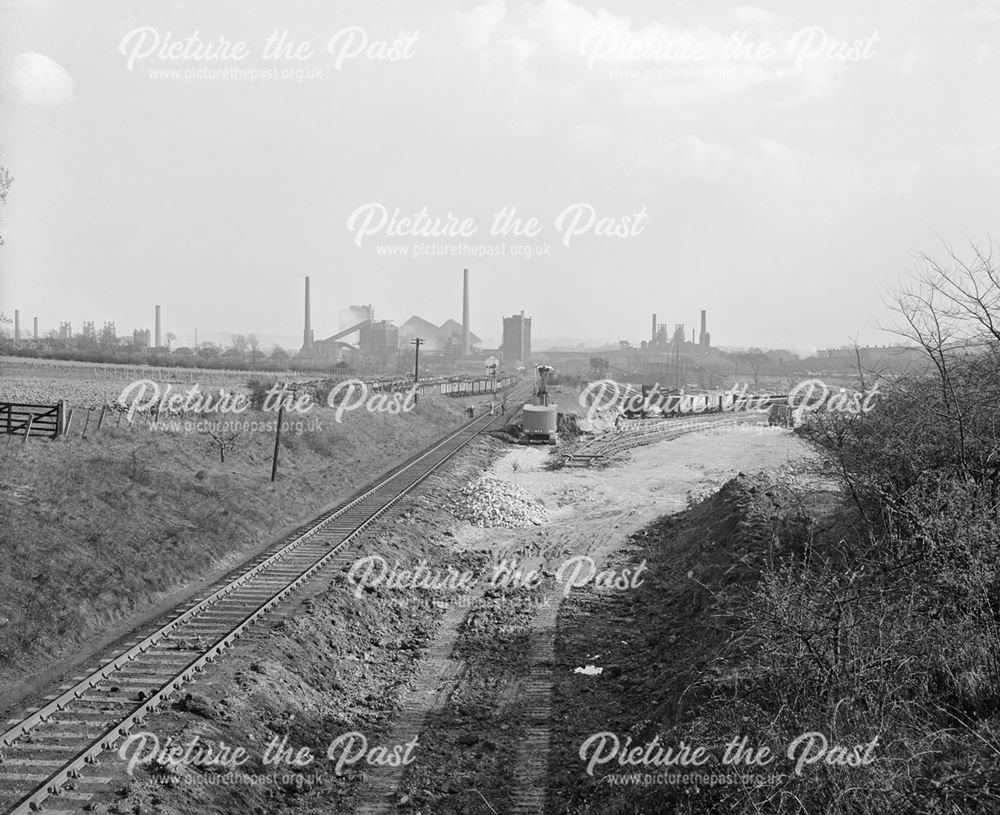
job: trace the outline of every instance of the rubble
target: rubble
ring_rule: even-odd
[[[459,493],[456,513],[458,517],[480,527],[520,527],[541,524],[548,520],[548,512],[544,505],[516,484],[493,476],[485,475],[463,488]]]

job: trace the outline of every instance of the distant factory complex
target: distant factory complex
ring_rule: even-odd
[[[472,332],[470,325],[470,296],[469,269],[463,269],[462,323],[450,318],[439,325],[418,315],[412,315],[399,326],[387,319],[377,319],[373,305],[355,305],[339,313],[339,330],[323,339],[316,339],[312,323],[310,277],[305,278],[303,342],[297,359],[311,360],[324,365],[344,365],[390,369],[397,363],[400,354],[409,355],[416,339],[421,339],[421,353],[429,363],[445,362],[461,368],[465,365],[481,371],[483,359],[496,355],[501,366],[509,369],[527,366],[531,361],[531,319],[523,312],[503,319],[503,342],[499,349],[483,349],[481,338]]]
[[[652,314],[652,327],[650,339],[642,343],[641,347],[653,350],[664,350],[668,348],[679,348],[681,351],[707,353],[711,350],[710,334],[707,330],[707,312],[702,309],[701,314],[700,331],[696,340],[693,328],[690,341],[688,341],[684,323],[675,324],[672,333],[668,336],[668,323],[658,323],[656,313]]]
[[[501,340],[496,348],[472,331],[470,313],[470,270],[463,269],[461,320],[450,318],[439,323],[413,313],[402,324],[383,317],[372,303],[332,309],[325,304],[314,315],[310,276],[305,277],[301,346],[286,349],[274,343],[286,338],[295,313],[282,314],[280,321],[266,327],[270,335],[224,334],[211,325],[198,342],[198,328],[173,328],[159,304],[149,307],[150,323],[118,336],[115,322],[84,320],[78,333],[67,320],[41,331],[36,316],[26,331],[20,309],[13,310],[12,320],[0,319],[0,352],[94,362],[110,362],[279,371],[351,372],[356,375],[410,377],[421,371],[434,375],[481,376],[547,366],[555,376],[586,380],[611,379],[675,393],[707,388],[726,388],[772,376],[783,377],[795,370],[814,377],[816,371],[847,370],[861,358],[867,364],[905,364],[915,350],[905,346],[816,349],[807,361],[792,350],[718,348],[709,332],[707,310],[700,310],[700,330],[688,329],[683,322],[661,322],[655,312],[648,323],[636,313],[636,327],[645,322],[644,339],[585,344],[568,337],[565,345],[549,339],[536,351],[537,326],[526,312],[493,316]],[[193,340],[190,345],[178,344],[176,331]],[[317,302],[329,303],[328,294],[323,293]],[[317,339],[313,316],[321,327]],[[493,329],[482,334],[497,337]]]
[[[470,323],[470,270],[462,269],[462,321],[450,318],[438,324],[415,313],[400,324],[377,314],[374,304],[350,305],[332,314],[327,307],[318,312],[321,335],[316,337],[310,276],[304,277],[302,341],[296,352],[272,346],[270,353],[262,349],[255,335],[233,335],[227,348],[211,342],[198,343],[196,328],[192,347],[175,346],[176,334],[165,330],[161,305],[154,305],[152,330],[143,326],[119,338],[114,322],[104,322],[100,329],[91,321],[85,321],[80,334],[74,334],[70,322],[61,322],[58,329],[39,336],[38,317],[34,318],[30,337],[22,330],[20,310],[14,310],[13,341],[17,345],[45,350],[99,351],[113,357],[135,355],[211,358],[220,357],[244,362],[270,359],[274,362],[319,369],[343,368],[392,373],[411,371],[418,339],[421,366],[444,372],[478,373],[495,362],[499,368],[510,371],[549,360],[557,363],[561,372],[578,374],[623,371],[630,376],[637,366],[649,374],[671,375],[675,382],[681,382],[684,370],[695,371],[715,357],[707,324],[707,311],[700,312],[700,331],[687,331],[684,324],[659,322],[654,312],[648,338],[636,345],[625,339],[590,351],[579,345],[575,350],[544,349],[544,358],[533,352],[531,317],[524,311],[508,316],[498,317],[501,340],[499,347],[484,347],[484,340],[472,331]]]

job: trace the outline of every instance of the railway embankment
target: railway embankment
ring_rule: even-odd
[[[11,702],[166,607],[178,603],[325,506],[335,504],[399,460],[414,453],[463,421],[461,402],[443,397],[424,397],[414,412],[393,415],[355,411],[336,423],[331,409],[319,408],[286,428],[281,437],[277,481],[270,482],[274,414],[244,415],[239,420],[260,420],[260,428],[223,437],[199,430],[138,431],[108,426],[86,437],[0,446],[0,552],[7,566],[0,573],[0,687],[7,689],[0,706],[7,709]]]

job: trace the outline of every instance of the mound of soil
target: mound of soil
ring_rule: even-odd
[[[622,785],[606,778],[645,768],[620,766],[616,761],[597,767],[593,777],[586,773],[586,763],[580,756],[581,745],[593,734],[609,732],[640,746],[667,732],[698,703],[703,678],[720,673],[716,662],[728,635],[714,613],[717,597],[752,587],[759,580],[761,566],[778,552],[802,546],[812,520],[800,512],[792,496],[762,475],[749,477],[741,475],[686,512],[660,520],[631,537],[635,546],[610,567],[634,569],[645,561],[642,585],[625,592],[576,591],[560,610],[557,662],[599,668],[600,672],[566,672],[555,686],[556,728],[549,780],[554,792],[573,813],[652,812],[667,798],[677,804],[676,789]],[[686,741],[698,743],[698,734],[690,734]]]

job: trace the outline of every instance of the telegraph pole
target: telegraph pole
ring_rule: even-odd
[[[283,420],[283,412],[284,404],[282,403],[279,407],[276,430],[272,463],[271,476],[271,482],[275,482],[277,474],[279,455],[279,450],[281,431],[281,427]]]
[[[414,388],[414,405],[418,405],[418,397],[417,384],[419,380],[419,348],[425,341],[424,339],[417,337],[411,341],[411,345],[415,345]]]

